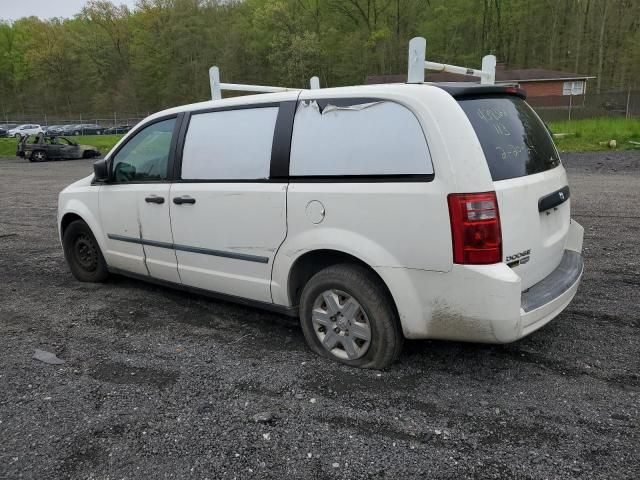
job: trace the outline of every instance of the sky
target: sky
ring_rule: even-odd
[[[15,20],[22,17],[29,16],[36,16],[44,19],[54,17],[62,17],[69,18],[78,13],[87,2],[87,0],[0,0],[0,20]],[[112,0],[112,3],[119,4],[126,4],[131,8],[135,6],[136,0]]]

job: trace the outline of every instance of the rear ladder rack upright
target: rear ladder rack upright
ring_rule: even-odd
[[[425,79],[425,69],[479,77],[482,85],[493,85],[495,81],[496,56],[492,55],[487,55],[482,58],[482,65],[481,70],[458,66],[426,61],[426,39],[422,37],[415,37],[409,41],[408,70],[408,74],[407,83],[424,83]]]

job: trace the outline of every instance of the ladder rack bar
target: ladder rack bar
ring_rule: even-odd
[[[487,79],[491,76],[492,72],[488,71],[473,69],[465,67],[439,63],[427,61],[424,61],[425,69],[450,73],[480,77],[481,83],[485,83],[481,80]]]
[[[245,84],[221,83],[220,86],[222,90],[241,91],[250,92],[271,93],[291,91],[298,91],[303,90],[298,88],[293,88],[270,86],[255,85]]]
[[[209,69],[211,96],[214,101],[222,98],[222,90],[264,93],[274,93],[292,91],[300,91],[305,89],[272,86],[226,83],[221,83],[219,69],[216,65]],[[320,88],[319,84],[319,80],[316,76],[311,79],[311,84],[312,88]]]

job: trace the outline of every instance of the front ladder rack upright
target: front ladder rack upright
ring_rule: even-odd
[[[221,83],[219,69],[216,65],[209,69],[209,71],[211,94],[213,100],[217,100],[222,98],[222,90],[263,93],[271,93],[291,91],[300,91],[305,89],[257,85],[226,83]],[[319,89],[320,87],[319,77],[315,76],[310,79],[310,85],[311,89]]]
[[[481,70],[458,66],[426,61],[426,39],[422,37],[415,37],[409,41],[408,70],[408,76],[407,83],[424,83],[425,79],[425,69],[479,77],[481,84],[492,85],[495,83],[495,77],[496,57],[493,55],[487,55],[483,57]]]

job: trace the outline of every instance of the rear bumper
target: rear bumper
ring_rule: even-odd
[[[455,265],[450,272],[442,273],[433,272],[378,270],[382,277],[395,276],[393,282],[397,288],[392,289],[406,338],[428,338],[489,343],[508,343],[519,339],[542,327],[562,312],[575,296],[583,273],[582,243],[584,229],[572,219],[562,261],[552,273],[522,293],[520,277],[505,264],[475,266]]]
[[[560,313],[568,305],[575,295],[582,276],[584,265],[583,258],[580,253],[570,250],[565,250],[561,263],[549,276],[522,293],[521,302],[521,337],[525,336],[543,326]]]

